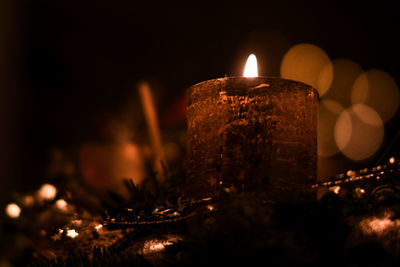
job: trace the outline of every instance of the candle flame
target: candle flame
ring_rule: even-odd
[[[254,54],[250,54],[247,61],[244,71],[243,76],[246,77],[258,77],[258,73],[257,60],[255,55]]]

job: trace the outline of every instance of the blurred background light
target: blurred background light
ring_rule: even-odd
[[[67,211],[68,209],[68,204],[64,199],[60,199],[56,201],[55,204],[58,209],[62,211]]]
[[[373,108],[381,117],[384,122],[388,121],[393,117],[397,110],[399,103],[399,89],[394,79],[387,73],[381,70],[375,69],[371,69],[359,75],[354,83],[351,94],[351,100],[353,104],[363,103]]]
[[[39,190],[37,192],[37,198],[41,201],[46,200],[50,201],[54,199],[57,193],[57,189],[53,185],[49,184],[43,184]]]
[[[376,153],[380,147],[382,143],[384,135],[384,131],[383,122],[379,115],[375,110],[368,106],[363,104],[357,104],[341,112],[337,120],[334,131],[334,135],[337,146],[344,155],[352,160],[359,161],[367,159]]]
[[[15,219],[19,217],[21,212],[21,208],[16,204],[15,203],[11,203],[6,206],[6,213],[10,218],[14,218]]]
[[[335,124],[339,116],[344,109],[342,105],[332,100],[324,99],[319,103],[318,126],[318,156],[325,157],[332,156],[340,152],[335,142],[334,136],[334,132]]]
[[[363,69],[355,62],[349,59],[341,58],[332,60],[333,70],[333,78],[331,86],[327,92],[324,97],[335,101],[341,104],[346,108],[352,105],[351,98],[352,88],[354,83],[360,74],[361,75],[363,73]]]
[[[332,82],[333,76],[333,67],[330,59],[326,53],[322,49],[315,45],[309,44],[298,44],[289,49],[283,58],[281,65],[281,77],[284,78],[300,81],[310,85],[317,89],[321,98],[328,90]]]
[[[130,179],[136,184],[142,181],[144,174],[144,164],[141,150],[136,144],[129,142],[116,142],[118,143],[104,144],[99,144],[91,143],[83,145],[80,150],[79,166],[85,183],[100,192],[106,193],[110,190],[117,192],[123,196],[128,196],[128,192],[126,187],[123,183],[123,180]]]

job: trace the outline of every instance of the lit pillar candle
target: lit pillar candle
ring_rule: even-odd
[[[195,197],[211,196],[220,189],[229,192],[261,190],[269,195],[271,199],[296,199],[301,196],[312,197],[310,185],[316,181],[317,143],[317,122],[318,92],[313,88],[303,83],[279,78],[267,77],[258,77],[255,55],[250,55],[248,62],[254,65],[245,67],[244,77],[229,77],[205,81],[190,87],[187,92],[187,153],[186,164],[187,180],[186,189],[189,194]]]

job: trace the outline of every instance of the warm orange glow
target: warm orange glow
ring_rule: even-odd
[[[19,217],[21,212],[21,208],[16,204],[14,203],[10,203],[12,204],[8,204],[6,208],[6,213],[10,218],[14,218],[15,219]]]
[[[54,199],[57,193],[57,190],[53,185],[49,184],[43,184],[41,188],[38,190],[37,195],[38,199],[41,200],[49,200],[49,201]]]
[[[74,230],[76,229],[68,229],[67,232],[66,236],[67,236],[73,239],[77,237],[79,234],[79,233]]]
[[[341,187],[339,186],[332,186],[334,187],[330,187],[329,190],[330,191],[336,194],[339,194],[341,189]]]
[[[385,212],[384,216],[380,218],[374,216],[369,218],[364,219],[360,222],[360,226],[363,232],[367,234],[383,234],[385,231],[390,230],[399,229],[400,225],[400,220],[396,219],[394,220],[390,218],[394,215],[393,214],[392,212]]]
[[[23,204],[28,207],[32,206],[34,204],[35,200],[33,196],[31,195],[26,195],[23,199]]]
[[[363,73],[363,69],[355,62],[348,59],[340,58],[332,61],[333,69],[333,78],[331,86],[325,96],[323,97],[331,99],[339,103],[346,108],[351,106],[351,95],[352,87],[359,75]]]
[[[334,130],[336,121],[339,116],[344,109],[342,105],[334,101],[327,99],[325,99],[320,102],[318,112],[318,129],[317,133],[318,147],[318,156],[323,157],[329,157],[339,153],[334,137]]]
[[[60,199],[58,200],[57,200],[55,204],[58,209],[62,211],[67,211],[68,209],[68,204],[64,199]]]
[[[382,120],[376,111],[370,107],[362,104],[357,104],[343,111],[336,122],[335,129],[335,140],[338,147],[345,156],[353,160],[363,160],[368,158],[377,152],[383,140],[384,132],[383,124]]]
[[[146,82],[142,82],[138,84],[138,89],[147,125],[153,152],[153,165],[155,170],[157,174],[157,178],[161,180],[165,178],[164,167],[163,169],[162,162],[166,163],[165,162],[164,152],[163,150],[161,137],[158,120],[157,114],[154,103],[152,91],[149,84]]]
[[[80,168],[84,179],[87,184],[93,188],[102,192],[113,191],[117,192],[121,195],[126,196],[130,195],[122,181],[125,179],[131,179],[136,184],[140,183],[144,176],[144,163],[140,148],[134,144],[129,142],[120,143],[107,145],[97,144],[86,144],[82,146],[80,153]]]
[[[360,103],[365,104],[373,108],[380,116],[385,123],[393,117],[397,110],[399,105],[399,88],[394,78],[384,71],[376,69],[371,69],[359,75],[355,81],[351,93],[351,99],[353,104],[358,104]]]
[[[158,238],[148,240],[144,242],[142,250],[144,254],[148,254],[163,251],[167,247],[177,243],[177,242],[182,240],[180,236],[170,235],[168,235],[166,239],[156,239]]]
[[[292,47],[285,55],[281,64],[281,74],[282,78],[290,79],[300,81],[310,85],[317,89],[320,97],[327,92],[332,82],[333,76],[333,68],[332,63],[327,54],[320,48],[311,44],[299,44]]]
[[[258,77],[258,69],[256,56],[254,54],[250,54],[246,63],[243,75],[245,77]]]
[[[211,205],[207,205],[207,209],[210,211],[212,211],[216,208],[214,206],[210,204]]]

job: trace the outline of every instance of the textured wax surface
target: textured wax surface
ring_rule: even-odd
[[[264,190],[274,198],[290,198],[296,195],[305,194],[309,191],[310,185],[316,181],[317,142],[316,131],[318,100],[318,95],[315,89],[302,83],[283,79],[262,77],[252,78],[231,77],[206,81],[195,85],[188,89],[187,102],[188,133],[187,146],[187,189],[190,194],[197,196],[206,196],[212,194],[217,188],[222,186],[225,191],[256,190]]]

